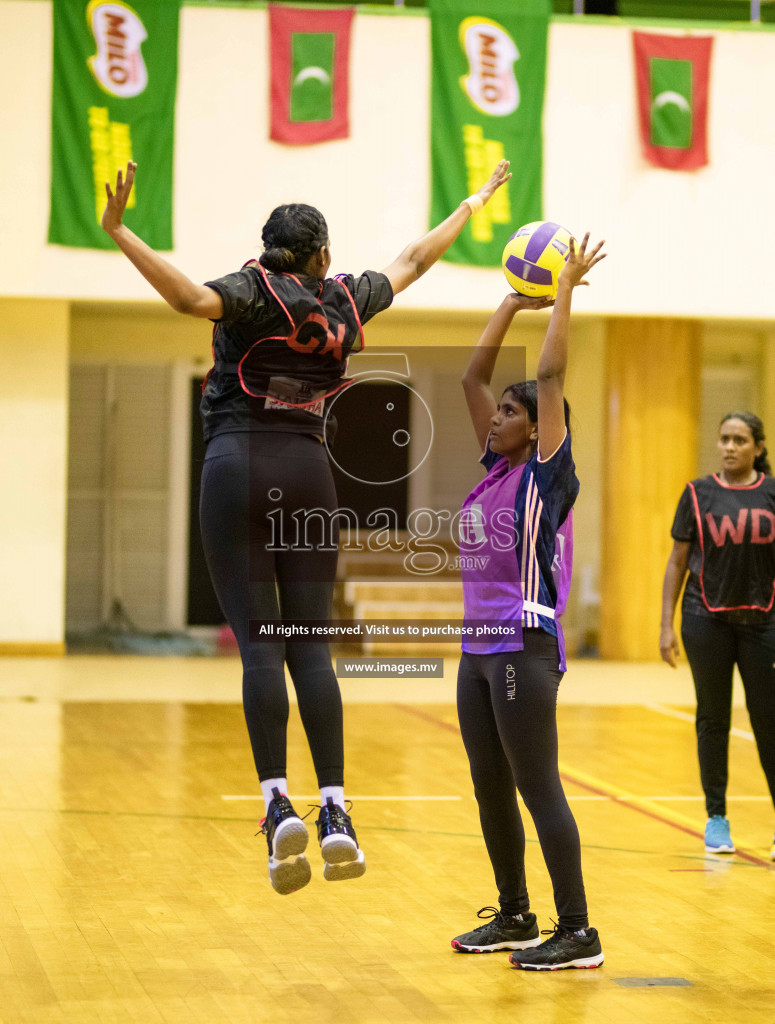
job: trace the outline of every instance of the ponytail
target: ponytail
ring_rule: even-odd
[[[274,209],[262,230],[264,251],[258,258],[262,266],[275,273],[302,272],[312,256],[328,243],[328,231],[326,221],[318,209],[304,204],[287,204]]]

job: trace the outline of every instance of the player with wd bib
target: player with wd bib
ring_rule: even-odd
[[[700,774],[706,805],[705,851],[720,854],[734,853],[730,824],[725,813],[734,665],[739,667],[751,724],[770,793],[775,804],[775,482],[768,461],[762,420],[751,412],[740,411],[727,414],[720,424],[718,447],[722,463],[720,472],[688,482],[679,502],[671,532],[674,543],[664,578],[660,648],[661,658],[674,668],[679,648],[672,621],[681,587],[688,574],[682,604],[681,634],[693,677],[697,700],[696,727]],[[775,861],[775,838],[769,854]]]
[[[342,702],[326,641],[260,640],[252,624],[296,620],[330,620],[338,551],[337,497],[323,439],[335,429],[325,403],[347,385],[346,359],[363,345],[362,325],[391,304],[394,295],[408,287],[436,262],[509,176],[508,161],[501,161],[487,182],[432,231],[407,247],[384,271],[327,277],[331,259],[327,224],[318,209],[299,203],[275,208],[262,230],[264,252],[237,272],[199,286],[148,247],[121,222],[135,175],[135,163],[118,175],[115,192],[106,184],[108,200],[102,225],[133,264],[175,311],[214,321],[213,364],[203,390],[201,410],[207,447],[201,485],[200,522],[207,564],[222,609],[237,639],[243,666],[243,707],[266,810],[263,828],[268,841],[270,881],[277,892],[287,894],[305,886],[312,876],[306,856],[307,830],[288,799],[286,760],[287,699],[285,664],[290,672],[322,795],[318,831],[326,880],[352,879],[365,873],[365,860],[350,819],[344,797]],[[296,512],[305,520],[301,538],[275,537],[271,515],[280,509],[292,523]]]

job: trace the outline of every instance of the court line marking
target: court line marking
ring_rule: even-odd
[[[469,797],[458,795],[416,795],[399,794],[395,795],[365,796],[355,795],[347,798],[357,802],[370,801],[390,801],[395,802],[418,801],[432,801],[436,802],[459,801],[467,799],[475,800],[473,794]],[[671,802],[704,802],[704,795],[656,795],[640,796],[621,794],[620,799],[625,803],[628,799]],[[601,802],[611,799],[609,795],[585,794],[566,794],[568,801]],[[223,801],[260,801],[264,799],[261,794],[231,794],[220,796]],[[727,795],[727,801],[741,801],[770,802],[770,797],[766,795],[747,795],[733,796]],[[321,795],[301,795],[291,794],[290,799],[298,801],[319,801]]]
[[[653,703],[644,705],[648,710],[694,724],[696,720],[696,716],[692,714],[664,705],[657,703]],[[755,741],[754,734],[750,731],[732,727],[730,730],[730,735],[750,741]]]
[[[416,801],[461,801],[463,797],[456,795],[410,795],[401,794],[397,795],[387,795],[347,796],[347,800],[360,801],[389,801],[393,802]],[[229,801],[248,801],[263,800],[262,795],[241,795],[222,795],[221,799]],[[320,792],[310,796],[291,794],[290,799],[298,801],[320,801]]]
[[[106,817],[120,817],[182,821],[229,823],[255,823],[255,818],[212,815],[198,815],[178,813],[123,811],[77,808],[0,807],[0,814],[21,815],[31,814]],[[359,825],[359,831],[380,832],[388,832],[461,838],[483,841],[481,833],[451,832],[436,830],[378,825]],[[694,854],[671,854],[674,859],[694,861],[700,860],[726,868],[741,868],[759,865],[752,865],[731,859],[723,861],[711,855],[702,856]],[[589,843],[582,843],[583,848],[630,854],[651,856],[662,854],[662,850],[645,850],[607,846]],[[527,837],[525,841],[529,844],[537,844],[539,840]]]
[[[560,763],[560,775],[563,780],[571,782],[599,796],[607,797],[612,801],[693,837],[704,841],[704,828],[696,820],[671,809],[658,806],[647,798],[639,797],[619,787],[576,769],[571,769]],[[394,706],[407,713],[460,735],[458,727],[427,713],[412,705],[397,704]],[[770,861],[744,851],[738,845],[735,856],[772,871],[773,865]]]
[[[570,769],[560,764],[560,776],[586,788],[595,790],[609,796],[611,800],[687,834],[704,842],[704,827],[694,819],[669,808],[659,806],[648,798],[639,797],[609,783],[575,769]],[[744,850],[737,846],[736,856],[749,862],[772,870],[771,862]]]
[[[677,802],[699,802],[704,803],[704,795],[689,796],[683,795],[641,795],[631,797],[635,799],[652,801]],[[726,801],[752,801],[771,802],[771,798],[766,795],[749,795],[731,796],[727,794]],[[611,799],[607,796],[587,795],[565,795],[569,801],[599,801]],[[629,798],[623,794],[620,799],[624,802]]]

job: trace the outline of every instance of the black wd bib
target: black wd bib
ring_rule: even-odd
[[[753,610],[768,611],[772,609],[775,592],[775,478],[761,474],[754,484],[743,487],[729,487],[720,482],[717,476],[708,476],[689,483],[698,532],[697,537],[702,557],[699,580],[703,603],[710,612]]]

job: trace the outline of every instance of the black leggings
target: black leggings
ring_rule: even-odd
[[[586,898],[583,884],[579,833],[559,779],[556,704],[561,677],[557,639],[537,628],[524,631],[524,651],[486,655],[463,654],[459,666],[457,698],[461,732],[469,760],[484,838],[493,868],[502,912],[509,914],[525,913],[530,906],[525,877],[525,833],[517,801],[515,783],[534,822],[551,881],[560,925],[572,931],[588,926]]]
[[[317,509],[329,515],[337,510],[337,498],[326,450],[313,436],[276,432],[247,432],[218,435],[209,442],[203,467],[200,506],[201,535],[209,571],[221,608],[238,641],[243,667],[243,707],[259,780],[286,776],[286,734],[289,709],[284,668],[287,661],[320,786],[343,785],[343,734],[341,697],[327,642],[251,642],[248,631],[251,620],[330,619],[338,550],[338,525],[327,525],[321,516],[309,518],[309,535],[297,542],[293,511]]]
[[[682,616],[682,637],[693,676],[697,700],[696,726],[700,772],[708,816],[726,814],[726,792],[728,777],[728,742],[730,730],[734,664],[738,665],[744,686],[746,703],[761,762],[772,798],[775,804],[775,628],[771,625],[737,625],[714,617],[684,612]]]

